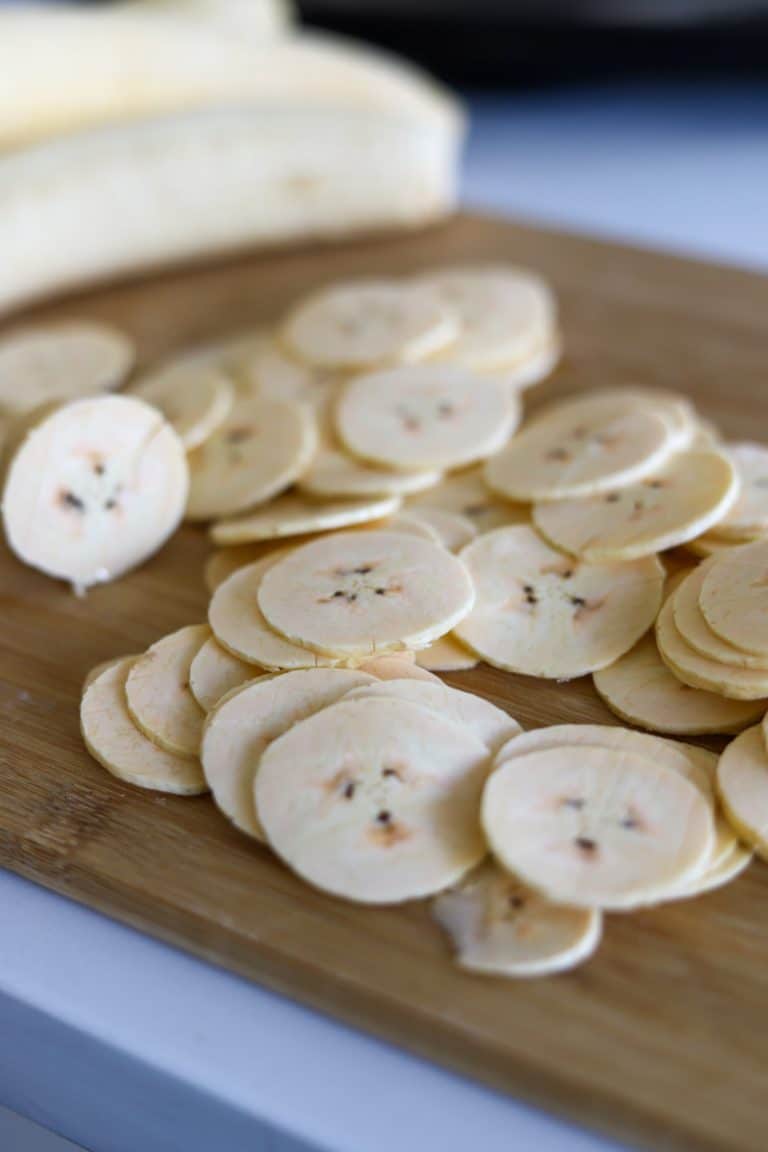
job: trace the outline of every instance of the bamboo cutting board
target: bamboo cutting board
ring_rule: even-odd
[[[571,975],[513,983],[467,976],[452,968],[444,941],[422,905],[375,912],[323,897],[293,878],[269,854],[233,831],[206,798],[183,800],[144,793],[113,780],[86,755],[79,738],[77,710],[81,678],[98,660],[141,649],[171,629],[203,619],[207,600],[201,576],[207,543],[202,531],[186,529],[155,559],[127,579],[77,600],[65,587],[23,568],[0,548],[0,864],[181,947],[516,1095],[649,1148],[748,1152],[764,1149],[768,1044],[768,868],[758,863],[728,889],[691,902],[607,921],[604,945],[591,963]],[[731,436],[768,439],[768,281],[753,275],[473,217],[419,235],[271,255],[113,288],[28,314],[39,319],[83,314],[117,323],[138,339],[142,361],[273,318],[301,291],[338,276],[398,273],[451,261],[508,260],[534,265],[553,281],[562,302],[566,356],[553,381],[537,392],[534,403],[565,390],[630,381],[685,390]],[[448,678],[508,707],[526,727],[566,721],[612,721],[586,679],[563,685],[482,669]]]

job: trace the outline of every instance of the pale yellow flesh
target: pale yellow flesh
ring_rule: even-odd
[[[189,683],[190,690],[201,709],[206,712],[211,711],[225,695],[252,679],[259,674],[259,669],[242,661],[221,647],[214,638],[210,637],[204,643],[193,660],[190,668]]]
[[[639,411],[620,403],[597,406],[586,399],[582,409],[542,416],[517,435],[506,449],[487,462],[484,475],[489,488],[510,500],[525,501],[548,501],[588,496],[645,478],[662,466],[672,451],[674,437],[663,417],[651,412]]]
[[[738,844],[729,855],[717,864],[708,869],[701,877],[688,883],[666,897],[670,900],[695,898],[709,892],[724,887],[738,878],[749,866],[753,860],[753,855],[752,851]]]
[[[727,665],[768,672],[768,657],[753,656],[729,644],[712,631],[702,613],[699,604],[699,600],[703,584],[714,560],[708,560],[695,569],[683,582],[675,594],[673,602],[674,621],[681,635],[688,645],[703,656]]]
[[[179,525],[189,489],[185,452],[175,433],[157,411],[133,396],[103,396],[77,400],[34,418],[12,454],[3,487],[2,514],[8,545],[25,563],[82,588],[108,581],[137,566],[160,548]]]
[[[443,683],[429,671],[419,666],[413,659],[413,653],[402,653],[379,656],[365,661],[359,665],[359,670],[365,672],[382,681],[397,680],[415,680],[439,684]]]
[[[492,371],[536,356],[542,346],[553,341],[556,329],[556,303],[546,283],[533,272],[523,268],[500,264],[496,265],[454,267],[424,274],[419,281],[445,306],[457,314],[460,326],[457,338],[438,355],[439,360],[481,371]]]
[[[768,696],[768,671],[737,667],[721,663],[697,652],[684,640],[674,620],[673,600],[669,598],[664,605],[656,621],[656,640],[661,657],[676,676],[689,686],[717,693],[734,700],[763,702]]]
[[[236,20],[223,18],[193,19],[195,5],[165,3],[156,12],[154,3],[113,5],[113,11],[79,10],[78,6],[24,6],[19,12],[2,9],[3,65],[0,112],[0,142],[17,146],[97,125],[166,116],[170,113],[224,106],[315,110],[338,115],[355,111],[367,118],[377,111],[435,133],[459,130],[458,109],[437,87],[382,55],[325,34],[275,35],[286,17],[274,19],[275,6],[244,4]],[[119,55],[120,69],[113,65]]]
[[[462,516],[473,524],[477,534],[482,534],[500,527],[530,522],[530,510],[528,505],[513,503],[494,494],[484,482],[482,466],[475,466],[446,476],[436,487],[424,493],[411,497],[406,504],[406,510],[417,510],[423,507],[439,509]]]
[[[661,659],[654,635],[648,634],[620,659],[594,675],[594,685],[606,705],[623,720],[654,732],[682,735],[700,735],[738,732],[754,721],[761,711],[762,703],[728,699],[716,692],[690,686],[682,681]]]
[[[588,724],[560,724],[518,734],[498,750],[495,763],[498,768],[508,761],[533,751],[543,751],[555,749],[578,749],[585,746],[607,749],[619,754],[626,752],[660,764],[679,773],[689,780],[708,798],[712,798],[711,771],[699,759],[697,749],[649,734],[615,726]]]
[[[727,514],[718,523],[715,530],[718,538],[741,541],[768,531],[768,449],[763,445],[751,443],[725,444],[726,450],[736,470],[740,483],[739,497]]]
[[[103,661],[93,667],[85,676],[82,689],[83,695],[94,681],[100,677],[102,673],[106,671],[116,664],[129,657],[119,657]],[[130,658],[134,660],[141,654],[133,654]]]
[[[109,772],[123,781],[147,789],[184,795],[195,795],[208,790],[199,762],[189,758],[177,756],[158,747],[140,732],[128,713],[125,696],[125,683],[135,658],[128,657],[113,663],[90,684],[83,697],[80,714],[82,735],[89,752]]]
[[[509,390],[492,378],[484,380],[457,368],[416,365],[356,377],[344,388],[335,410],[336,429],[341,440],[350,452],[362,459],[386,467],[405,470],[458,468],[480,460],[499,450],[516,428],[520,418],[519,406]]]
[[[763,731],[759,724],[744,732],[729,744],[721,756],[717,770],[717,789],[726,815],[736,831],[762,858],[768,858],[768,752]]]
[[[314,367],[354,371],[388,364],[414,362],[432,355],[454,338],[458,330],[457,321],[448,309],[427,294],[407,284],[384,281],[351,281],[324,289],[297,304],[285,319],[281,331],[281,338],[291,352],[299,359]]]
[[[258,592],[262,579],[282,553],[276,553],[237,570],[217,588],[209,605],[209,624],[218,642],[228,651],[246,662],[274,671],[302,669],[334,664],[333,658],[325,657],[289,641],[271,628],[261,612],[258,600]]]
[[[415,521],[429,527],[439,543],[451,552],[458,552],[473,540],[478,535],[474,524],[469,518],[460,514],[424,505],[406,509],[399,514],[399,522]]]
[[[309,468],[299,481],[298,488],[312,496],[326,499],[356,497],[361,498],[373,496],[406,495],[432,488],[440,480],[440,472],[435,470],[394,471],[366,464],[340,448],[325,445],[317,454]]]
[[[335,534],[294,550],[265,573],[258,590],[259,606],[268,624],[293,642],[334,658],[363,658],[383,652],[423,646],[452,629],[470,610],[475,594],[463,563],[439,546],[412,536],[385,532]]]
[[[729,643],[749,653],[766,657],[768,664],[768,540],[757,542],[720,557],[707,574],[700,595],[701,610],[712,630]]]
[[[211,536],[215,544],[223,546],[258,542],[350,527],[378,520],[397,512],[401,502],[400,496],[390,496],[328,501],[314,500],[300,494],[289,493],[279,497],[252,514],[216,522],[211,529]]]
[[[235,391],[232,381],[219,370],[208,365],[182,360],[167,365],[133,386],[134,393],[160,410],[176,432],[188,452],[200,447],[226,420],[233,406]]]
[[[491,371],[506,387],[517,393],[530,389],[542,382],[554,373],[562,357],[562,339],[556,332],[552,337],[539,347],[529,356],[523,360],[507,365],[495,366]]]
[[[254,805],[253,783],[260,759],[269,744],[302,720],[342,698],[349,690],[370,683],[372,678],[365,673],[342,670],[321,669],[289,673],[252,684],[235,693],[211,712],[205,726],[201,750],[203,768],[216,804],[240,830],[260,840],[265,838]]]
[[[258,333],[239,350],[234,360],[233,370],[244,392],[266,399],[296,402],[307,405],[314,409],[323,408],[339,381],[336,374],[313,369],[287,354],[273,335]]]
[[[448,719],[470,729],[488,748],[491,753],[496,754],[499,748],[520,733],[521,728],[516,719],[480,696],[445,685],[433,677],[432,682],[398,679],[361,688],[352,693],[350,698],[384,698],[405,700],[443,715]]]
[[[270,746],[261,759],[255,785],[257,811],[271,846],[290,868],[315,886],[343,898],[370,904],[390,904],[428,896],[454,883],[483,858],[486,849],[478,818],[481,793],[488,766],[488,749],[469,730],[432,711],[404,700],[383,697],[344,701],[299,724]]]
[[[533,509],[534,524],[555,546],[592,562],[601,563],[650,555],[685,543],[715,525],[733,504],[739,491],[737,475],[726,456],[711,452],[685,452],[676,454],[650,477],[598,495],[537,505]]]
[[[467,877],[459,886],[437,896],[432,904],[433,916],[447,934],[454,948],[456,963],[462,968],[482,974],[512,977],[536,977],[569,970],[588,959],[596,950],[602,934],[602,918],[597,910],[577,909],[553,904],[491,863],[485,863]]]
[[[635,754],[582,746],[576,751],[559,748],[531,753],[511,759],[490,776],[483,797],[482,822],[492,852],[501,865],[556,902],[578,906],[620,910],[662,899],[664,891],[700,874],[712,854],[714,831],[710,802],[680,774]]]
[[[204,520],[238,513],[278,495],[298,479],[309,466],[316,447],[315,421],[303,406],[292,403],[251,398],[239,400],[215,433],[190,455],[191,484],[187,512],[187,519]]]
[[[442,542],[438,533],[426,520],[412,516],[406,512],[401,511],[381,525],[384,530],[401,534],[411,535],[421,539],[427,540],[442,547]]]
[[[426,648],[419,650],[416,655],[416,662],[422,668],[434,672],[463,671],[469,670],[479,663],[478,657],[463,645],[450,633],[434,641]]]
[[[144,734],[159,746],[177,755],[198,757],[204,717],[204,713],[191,691],[190,680],[192,662],[210,637],[208,625],[192,625],[165,637],[153,645],[132,666],[126,682],[126,701],[131,718]]]
[[[608,665],[628,651],[653,622],[661,602],[663,573],[655,557],[620,564],[596,566],[584,564],[550,548],[529,526],[502,528],[478,538],[460,554],[476,587],[477,600],[472,612],[454,629],[458,639],[487,662],[504,669],[548,678],[572,678]]]
[[[82,321],[70,321],[54,325],[21,328],[11,332],[0,340],[0,414],[30,411],[41,404],[69,400],[119,387],[127,377],[133,365],[136,351],[127,336],[105,325]]]
[[[691,401],[684,395],[667,389],[621,386],[609,388],[593,389],[561,399],[534,414],[533,423],[545,422],[555,413],[559,416],[576,416],[582,420],[586,417],[603,414],[608,410],[626,412],[647,412],[659,416],[667,426],[672,438],[670,448],[676,452],[684,451],[691,447],[699,426],[699,419]]]
[[[572,752],[580,747],[589,746],[633,753],[678,772],[691,782],[710,803],[714,804],[713,788],[718,758],[716,754],[692,745],[681,744],[637,731],[612,726],[564,724],[524,733],[510,740],[497,754],[495,763],[498,767],[508,760],[535,751],[558,748]],[[664,900],[688,898],[729,882],[747,866],[749,854],[739,852],[737,839],[729,824],[719,812],[715,812],[715,834],[711,855],[700,875],[685,880],[677,887],[665,887],[661,896]],[[659,897],[651,894],[648,902],[655,903]]]

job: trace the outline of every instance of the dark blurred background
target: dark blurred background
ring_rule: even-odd
[[[367,39],[407,54],[450,82],[459,86],[530,88],[556,83],[653,76],[679,79],[687,76],[768,75],[768,0],[299,0],[298,9],[304,22]]]

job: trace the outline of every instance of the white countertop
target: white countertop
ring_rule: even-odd
[[[70,1147],[22,1121],[2,1106],[97,1152],[300,1152],[305,1149],[352,1152],[421,1152],[430,1147],[452,1152],[474,1147],[489,1152],[536,1148],[537,1152],[605,1152],[616,1147],[360,1034],[0,871],[0,1147],[11,1152],[69,1152]],[[467,203],[532,219],[768,269],[768,229],[764,220],[768,182],[768,86],[733,89],[618,91],[478,100],[464,187]]]

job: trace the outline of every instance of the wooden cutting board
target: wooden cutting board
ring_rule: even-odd
[[[760,863],[725,891],[661,910],[608,918],[603,946],[594,961],[575,973],[546,980],[514,983],[471,977],[452,968],[444,941],[422,905],[375,912],[326,898],[293,879],[270,855],[232,830],[207,798],[184,800],[146,794],[114,781],[87,756],[79,738],[77,712],[81,679],[96,661],[141,649],[171,629],[203,619],[206,605],[201,566],[208,547],[202,531],[185,529],[144,569],[81,600],[0,550],[0,864],[147,932],[515,1095],[653,1149],[764,1150],[768,1047],[768,870]],[[562,302],[566,357],[554,380],[538,391],[532,404],[565,390],[628,382],[686,390],[732,436],[768,439],[768,281],[751,274],[519,227],[499,221],[466,217],[420,235],[262,256],[101,291],[30,313],[35,319],[87,315],[115,322],[136,337],[144,363],[173,349],[274,319],[297,294],[333,277],[400,272],[453,261],[508,260],[535,266],[553,281]],[[448,678],[507,707],[528,727],[567,721],[612,721],[587,679],[562,685],[482,669]]]

